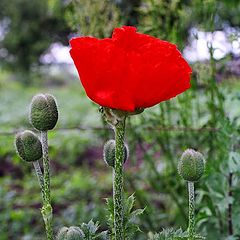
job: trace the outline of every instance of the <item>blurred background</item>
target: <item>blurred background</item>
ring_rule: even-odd
[[[50,155],[52,162],[52,194],[55,218],[54,225],[55,232],[62,226],[76,225],[91,220],[100,221],[102,229],[107,229],[105,199],[112,194],[111,183],[112,173],[102,160],[102,149],[105,141],[113,137],[112,131],[107,127],[98,111],[98,107],[86,97],[69,54],[68,40],[72,37],[82,35],[90,35],[101,38],[111,36],[113,28],[125,25],[134,25],[141,32],[175,43],[192,66],[192,89],[174,99],[145,110],[143,114],[127,120],[127,138],[130,150],[130,158],[125,167],[125,189],[128,194],[135,192],[137,208],[147,208],[138,221],[142,232],[135,239],[147,239],[147,231],[157,232],[166,227],[187,227],[187,192],[186,185],[177,174],[177,163],[183,150],[189,147],[202,151],[207,160],[207,168],[205,176],[197,185],[197,224],[203,236],[207,235],[209,239],[240,239],[240,184],[239,180],[240,172],[239,134],[240,114],[240,0],[234,0],[91,0],[0,0],[0,7],[0,240],[17,239],[44,239],[44,226],[40,214],[41,198],[37,181],[32,166],[21,161],[16,155],[13,143],[15,133],[23,129],[33,129],[28,120],[28,109],[30,101],[36,93],[45,92],[53,94],[57,99],[59,107],[60,117],[57,128],[49,133]],[[230,226],[229,217],[234,225]]]

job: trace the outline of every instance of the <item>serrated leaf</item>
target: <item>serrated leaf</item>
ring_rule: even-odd
[[[110,237],[108,235],[108,231],[104,231],[100,233],[96,236],[96,239],[103,240],[110,240]]]
[[[127,199],[126,204],[126,208],[125,212],[129,214],[131,211],[134,205],[135,201],[135,198],[133,193],[132,195],[130,195]]]

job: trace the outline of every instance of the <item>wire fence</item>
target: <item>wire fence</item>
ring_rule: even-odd
[[[204,132],[215,132],[219,130],[218,128],[205,127],[199,128],[189,127],[169,126],[166,126],[162,127],[146,127],[142,128],[145,130],[152,131],[168,131],[183,132],[187,131],[196,132],[206,131]],[[56,131],[104,131],[112,129],[109,127],[94,127],[80,126],[77,126],[73,127],[64,127],[53,129]],[[8,136],[15,135],[15,134],[24,130],[23,128],[18,128],[20,129],[15,129],[7,131],[0,131],[0,136]]]

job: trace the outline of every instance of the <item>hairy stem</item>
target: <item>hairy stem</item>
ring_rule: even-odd
[[[45,197],[44,186],[44,180],[43,175],[41,169],[41,168],[38,161],[34,161],[33,164],[38,180],[42,195],[43,202],[45,201]]]
[[[114,130],[115,130],[115,136],[116,146],[115,157],[114,178],[113,189],[114,211],[114,224],[115,236],[115,240],[124,240],[123,221],[123,169],[124,149],[124,145],[125,123],[125,117],[123,120],[119,121]]]
[[[195,230],[195,203],[194,182],[188,182],[189,201],[189,219],[188,232],[188,236],[189,240],[194,240]]]
[[[50,167],[48,155],[48,138],[47,131],[42,131],[41,134],[41,138],[43,154],[43,160],[44,176],[43,174],[44,182],[44,193],[43,206],[41,210],[42,215],[44,220],[47,237],[47,240],[53,240],[53,236],[52,219],[52,208],[51,204],[50,185]]]

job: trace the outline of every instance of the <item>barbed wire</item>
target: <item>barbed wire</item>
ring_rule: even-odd
[[[210,132],[215,132],[219,130],[218,128],[205,127],[199,128],[189,127],[169,126],[164,126],[162,127],[143,127],[144,130],[153,131],[172,131],[181,132],[186,131],[199,132],[203,131]],[[54,129],[54,131],[98,131],[102,131],[111,130],[111,128],[109,127],[97,127],[79,126],[75,126],[73,127],[63,127]],[[24,130],[24,128],[18,128],[20,129],[15,129],[7,131],[0,131],[0,136],[9,136],[14,135],[19,132]]]

